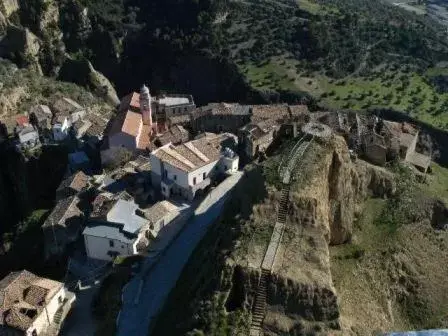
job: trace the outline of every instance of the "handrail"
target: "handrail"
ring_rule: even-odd
[[[291,157],[293,154],[301,144],[304,140],[306,136],[307,135],[305,135],[300,138],[289,153],[288,155],[284,156],[283,156],[278,169],[278,173],[281,174],[281,170],[283,165],[285,161],[286,158],[288,163],[289,162]]]

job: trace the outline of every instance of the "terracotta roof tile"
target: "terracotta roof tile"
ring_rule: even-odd
[[[110,135],[116,134],[121,132],[126,133],[135,137],[139,136],[140,128],[142,125],[142,119],[141,114],[128,110],[117,117],[114,122],[110,131]]]
[[[120,104],[119,111],[124,111],[128,110],[139,111],[140,109],[140,94],[138,93],[134,92],[129,94],[122,99]]]
[[[252,122],[257,122],[264,119],[269,119],[280,120],[290,116],[289,106],[285,104],[279,104],[275,105],[255,105],[251,106],[252,108]]]
[[[24,125],[29,124],[29,118],[27,116],[23,115],[18,115],[20,116],[16,116],[15,120],[18,126],[26,126]]]
[[[221,144],[225,139],[227,135],[214,135],[214,137],[205,137],[176,146],[170,145],[162,147],[151,153],[160,159],[160,160],[172,165],[175,167],[184,171],[193,171],[212,162],[216,161],[220,158],[221,152]]]
[[[52,299],[59,289],[63,286],[62,283],[47,279],[41,278],[30,272],[25,271],[11,273],[0,282],[0,326],[7,326],[24,331],[27,330],[42,311],[44,306]]]

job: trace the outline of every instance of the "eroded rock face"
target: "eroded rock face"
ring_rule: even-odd
[[[20,62],[25,65],[35,68],[39,72],[41,72],[38,56],[41,47],[39,39],[27,28],[12,26],[8,26],[7,29],[5,38],[1,41],[0,48],[0,57],[10,57],[12,54]]]
[[[119,99],[114,87],[108,79],[102,74],[94,69],[94,68],[90,62],[86,60],[79,60],[67,59],[64,63],[59,74],[59,79],[72,82],[82,86],[86,86],[92,89],[97,94],[104,97],[109,102],[114,105],[119,105]]]
[[[329,243],[336,245],[350,241],[352,235],[353,223],[363,201],[367,196],[386,197],[395,193],[395,187],[393,174],[383,168],[371,165],[361,160],[353,161],[350,157],[347,146],[343,138],[335,137],[333,141],[321,149],[322,156],[319,162],[319,166],[314,169],[311,177],[297,193],[298,199],[305,198],[314,199],[317,205],[316,216],[315,220],[322,226]]]
[[[335,292],[330,289],[313,285],[309,283],[300,283],[285,279],[273,274],[272,278],[269,284],[268,291],[269,304],[273,306],[281,306],[284,313],[288,315],[299,315],[307,320],[314,321],[330,321],[339,318],[339,309]]]
[[[445,229],[446,231],[448,228],[448,209],[446,205],[440,200],[433,200],[432,203],[432,207],[430,207],[430,212],[431,224],[433,228],[441,230]]]
[[[3,12],[5,15],[7,19],[10,15],[19,10],[20,6],[19,5],[19,0],[0,0],[0,12]]]
[[[17,111],[20,101],[29,97],[29,94],[25,91],[26,87],[17,87],[7,90],[3,90],[0,96],[0,116],[7,116],[15,114]]]

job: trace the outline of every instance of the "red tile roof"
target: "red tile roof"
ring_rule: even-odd
[[[136,112],[140,110],[140,94],[139,94],[135,92],[129,94],[122,99],[120,104],[119,111],[131,110]]]
[[[23,115],[18,115],[20,116],[17,116],[15,120],[16,120],[17,125],[22,126],[27,125],[25,124],[29,124],[29,120],[27,116]]]
[[[117,117],[112,126],[110,132],[111,135],[116,134],[121,132],[126,133],[135,137],[139,136],[140,127],[142,124],[142,118],[141,114],[128,110]]]

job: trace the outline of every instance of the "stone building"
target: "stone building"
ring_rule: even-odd
[[[193,131],[197,133],[206,132],[212,132],[216,133],[225,132],[237,133],[238,129],[250,122],[251,118],[251,112],[250,107],[238,104],[218,103],[212,103],[205,106],[198,108],[191,113],[191,127]]]
[[[247,125],[240,129],[238,136],[239,136],[239,142],[244,151],[245,155],[250,159],[257,157],[260,154],[265,152],[267,148],[271,145],[277,135],[277,133],[280,129],[280,124],[273,119],[268,119],[255,123],[251,123]]]
[[[50,129],[53,115],[49,107],[45,105],[36,105],[30,108],[30,120],[32,124],[39,129],[42,130]]]
[[[12,272],[0,281],[0,334],[13,336],[22,335],[26,336],[47,335],[57,335],[60,328],[72,305],[76,298],[74,293],[70,292],[65,288],[63,283],[40,277],[30,272],[25,270],[18,272]]]
[[[375,118],[374,122],[363,128],[363,132],[361,135],[363,152],[367,159],[373,163],[379,165],[384,165],[385,163],[394,159],[399,159],[412,165],[422,172],[426,172],[430,165],[432,159],[428,156],[417,152],[416,149],[419,137],[419,130],[414,126],[405,122],[394,122]]]
[[[80,207],[80,200],[78,196],[70,196],[59,201],[45,222],[42,226],[44,236],[45,252],[45,257],[49,258],[53,256],[59,256],[64,254],[69,244],[75,242],[81,234],[84,223],[84,214]]]
[[[192,95],[170,94],[165,94],[154,98],[152,102],[154,111],[158,122],[165,123],[168,119],[172,117],[185,116],[189,115],[196,107]]]
[[[188,141],[190,136],[189,132],[183,127],[179,125],[174,125],[176,126],[171,127],[168,131],[161,135],[156,138],[154,142],[157,147],[160,147],[166,145],[170,143],[174,145],[177,145]]]
[[[150,96],[150,106],[153,116],[153,121],[164,125],[168,120],[170,118],[182,116],[188,116],[195,108],[195,104],[192,95],[172,94],[167,94],[154,97]],[[133,92],[124,97],[121,102],[119,108],[119,113],[128,110],[135,112],[140,112],[141,91],[140,93]]]

